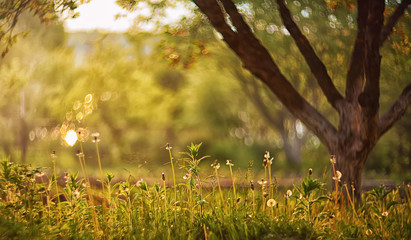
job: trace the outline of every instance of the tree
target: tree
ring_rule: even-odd
[[[398,20],[404,13],[411,1],[403,0],[386,20],[384,25],[384,12],[386,5],[385,1],[357,0],[357,33],[346,78],[345,97],[338,91],[328,73],[326,67],[295,22],[284,0],[277,0],[278,9],[284,25],[290,34],[310,69],[327,100],[339,115],[338,127],[334,126],[298,92],[280,70],[270,53],[261,43],[240,13],[237,6],[230,0],[192,0],[208,18],[213,27],[222,35],[223,39],[241,60],[245,68],[267,85],[270,89],[295,117],[301,120],[327,147],[330,154],[336,156],[337,161],[336,166],[342,173],[342,182],[347,184],[349,188],[354,187],[356,197],[359,198],[361,193],[361,175],[363,167],[368,155],[382,135],[388,131],[404,114],[411,101],[411,84],[405,87],[402,93],[392,105],[388,111],[380,116],[379,109],[381,57],[380,51]]]
[[[0,46],[2,58],[6,55],[12,45],[17,41],[17,37],[26,35],[28,33],[23,31],[24,32],[15,33],[14,31],[20,18],[24,12],[29,12],[39,17],[40,21],[44,23],[51,23],[57,21],[59,18],[59,14],[70,12],[77,8],[77,2],[85,2],[85,0],[46,0],[37,1],[25,0],[0,0]],[[76,15],[72,15],[72,17],[76,17]]]

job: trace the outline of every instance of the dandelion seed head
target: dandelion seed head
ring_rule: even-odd
[[[336,172],[336,177],[335,175],[332,179],[336,181],[341,181],[342,174],[338,169]]]
[[[78,150],[76,155],[80,158],[84,157],[84,153],[83,153],[79,150]]]
[[[267,201],[267,206],[270,207],[274,207],[277,203],[274,199],[270,199],[268,200]]]
[[[100,133],[96,132],[94,133],[91,134],[91,135],[93,138],[92,142],[95,143],[101,142],[100,141],[100,137],[99,139]]]
[[[212,167],[217,170],[220,168],[220,163],[217,162],[217,160],[215,160],[214,163],[211,164],[211,168]]]
[[[336,164],[336,159],[335,155],[331,155],[330,158],[331,165],[332,163],[333,165]]]

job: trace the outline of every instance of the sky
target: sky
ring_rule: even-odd
[[[81,15],[78,17],[73,19],[69,19],[65,20],[65,26],[66,30],[70,32],[81,31],[85,31],[100,30],[114,32],[123,32],[130,28],[133,24],[133,20],[137,15],[137,13],[127,13],[127,11],[118,6],[115,2],[115,0],[92,0],[91,2],[84,4],[80,5],[76,10]],[[176,9],[168,11],[168,17],[166,21],[174,21],[183,14],[184,10],[180,9]],[[117,14],[121,14],[122,15],[127,14],[127,17],[122,17],[118,19],[114,19]],[[141,28],[148,30],[153,26],[147,25]]]

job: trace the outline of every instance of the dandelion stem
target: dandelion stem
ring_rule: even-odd
[[[104,176],[103,174],[101,161],[99,151],[98,142],[96,138],[95,141],[96,147],[96,151],[99,167],[101,179],[102,190],[103,192],[105,191],[104,182]]]
[[[237,200],[236,193],[235,180],[234,175],[233,173],[231,164],[229,164],[230,172],[232,180],[233,192],[234,196],[233,194],[234,198],[233,199],[233,205],[234,203],[237,211]]]
[[[173,159],[171,151],[171,148],[169,144],[167,142],[167,149],[169,153],[169,156],[172,169],[173,178],[173,182],[174,186],[173,185],[174,191],[174,201],[177,201],[177,197],[176,184],[175,172],[174,168]]]
[[[220,182],[218,174],[218,170],[219,169],[215,168],[215,172],[218,186],[221,200],[221,206],[224,206],[225,209],[225,207],[223,193],[222,191]]]

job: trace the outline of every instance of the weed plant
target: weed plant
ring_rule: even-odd
[[[83,177],[76,173],[66,173],[64,186],[58,185],[54,167],[47,177],[45,169],[16,164],[7,159],[2,159],[0,167],[0,239],[411,239],[410,196],[411,185],[402,185],[393,190],[389,190],[383,185],[363,194],[362,201],[354,198],[354,194],[349,192],[347,186],[340,182],[341,173],[335,170],[334,166],[336,159],[331,157],[331,167],[335,186],[333,191],[326,191],[323,181],[314,178],[311,168],[302,183],[280,193],[272,177],[271,160],[268,151],[264,156],[263,165],[265,174],[256,185],[249,167],[245,176],[239,176],[233,173],[234,162],[228,159],[226,163],[231,178],[230,187],[223,188],[220,182],[220,163],[215,161],[209,170],[202,172],[199,165],[207,156],[201,157],[199,153],[201,144],[191,144],[180,160],[173,160],[171,146],[167,143],[167,148],[170,158],[172,176],[160,175],[157,183],[149,184],[143,179],[133,183],[130,178],[124,181],[114,182],[115,176],[109,173],[99,177],[102,185],[91,186],[84,161],[84,153],[79,153],[78,157],[83,169]],[[98,135],[94,135],[99,163],[100,175],[103,173],[98,151]],[[205,172],[213,172],[211,178],[205,177]],[[57,161],[53,152],[52,161]]]

